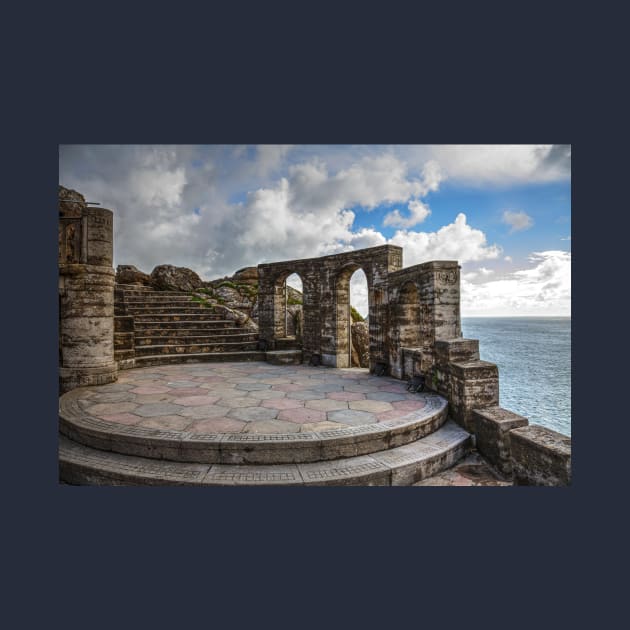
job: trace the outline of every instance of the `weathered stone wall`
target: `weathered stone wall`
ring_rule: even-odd
[[[111,211],[103,208],[88,207],[83,196],[76,192],[59,187],[59,312],[60,390],[64,392],[78,386],[108,383],[117,380],[117,370],[114,358],[114,271],[112,267],[113,251],[113,215]]]
[[[365,272],[368,288],[370,340],[370,365],[372,369],[377,362],[387,362],[387,331],[389,323],[388,292],[388,277],[402,266],[402,251],[399,247],[388,245],[317,258],[258,265],[260,338],[271,348],[275,348],[275,341],[286,336],[284,317],[284,283],[289,275],[296,273],[301,277],[303,285],[303,353],[306,361],[314,354],[320,355],[322,364],[339,367],[349,367],[351,363],[349,283],[351,275],[360,267]]]
[[[572,473],[571,466],[571,439],[567,436],[538,425],[532,425],[513,429],[510,434],[512,465],[515,482],[519,485],[570,486]]]

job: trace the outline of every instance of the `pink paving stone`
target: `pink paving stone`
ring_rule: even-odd
[[[272,390],[288,392],[295,391],[303,390],[305,387],[302,385],[289,383],[289,384],[272,385]]]
[[[202,434],[219,432],[220,433],[240,433],[245,426],[248,423],[225,417],[219,417],[215,418],[203,420],[195,422],[188,430],[194,433]]]
[[[332,392],[327,394],[327,398],[335,400],[344,401],[350,401],[365,400],[366,398],[364,394],[362,393],[349,392],[343,391],[345,392]]]
[[[304,407],[304,401],[290,399],[284,398],[275,399],[263,400],[262,405],[264,407],[282,410],[287,409],[292,409]]]
[[[378,389],[381,391],[395,393],[406,393],[406,385],[387,385],[385,386],[380,386]]]
[[[170,391],[168,387],[164,387],[160,385],[146,385],[148,386],[141,385],[140,387],[136,387],[131,390],[134,394],[164,394],[169,391]]]
[[[219,400],[218,397],[199,395],[201,396],[187,396],[179,398],[175,398],[172,402],[175,404],[186,406],[200,406],[213,404]]]
[[[191,388],[169,388],[169,393],[179,396],[195,396],[193,395],[201,396],[205,396],[209,393],[207,390],[200,387]]]
[[[281,411],[278,416],[278,420],[293,422],[298,424],[313,423],[327,421],[326,413],[321,411],[303,408],[290,409]]]
[[[411,400],[406,400],[404,401],[396,401],[391,403],[393,407],[397,409],[402,410],[412,411],[422,409],[426,405],[426,401],[417,400],[419,401]]]
[[[122,413],[118,414],[107,414],[100,417],[104,420],[120,424],[133,425],[139,422],[142,418],[136,415],[128,413]]]
[[[392,410],[384,412],[377,414],[378,421],[382,421],[393,420],[401,418],[409,414],[409,410],[397,409]]]
[[[197,381],[198,380],[205,383],[214,383],[225,382],[226,378],[227,377],[219,376],[208,376],[206,377],[198,377]]]
[[[368,400],[362,401],[351,401],[349,404],[349,408],[355,410],[365,411],[375,413],[379,413],[393,410],[392,409],[391,404],[387,402],[382,401]]]

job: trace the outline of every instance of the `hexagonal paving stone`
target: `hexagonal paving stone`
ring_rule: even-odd
[[[202,406],[209,405],[213,404],[220,399],[216,396],[198,395],[196,396],[187,396],[179,398],[175,398],[172,402],[183,406]]]
[[[191,418],[186,418],[176,415],[171,415],[167,416],[158,416],[142,420],[138,425],[146,428],[150,428],[168,430],[181,431],[187,428],[191,424],[192,420]]]
[[[398,384],[391,383],[389,384],[378,387],[380,391],[396,393],[407,393],[406,389],[407,385],[406,383]]]
[[[392,406],[397,409],[411,411],[422,409],[426,404],[425,400],[405,400],[403,401],[396,401],[391,403]]]
[[[100,417],[105,414],[110,414],[108,415],[134,411],[139,406],[133,402],[118,402],[116,403],[104,403],[92,404],[88,407],[88,411],[92,414]]]
[[[289,422],[293,422],[299,424],[319,422],[327,420],[325,412],[312,409],[300,408],[291,409],[280,411],[277,419]]]
[[[373,400],[391,402],[405,400],[407,395],[400,393],[395,393],[383,391],[378,391],[365,394],[368,400]]]
[[[349,408],[352,409],[374,413],[374,414],[392,410],[392,404],[384,401],[370,400],[364,400],[362,401],[351,401],[349,404]]]
[[[287,384],[273,385],[271,389],[277,391],[290,392],[304,390],[303,386],[292,383]]]
[[[255,394],[258,399],[264,400],[281,399],[285,399],[285,392],[276,391],[270,390],[264,390],[260,391],[257,391]]]
[[[279,399],[264,400],[261,402],[262,406],[279,410],[300,408],[304,408],[304,401],[289,399],[284,397]]]
[[[271,384],[259,383],[247,383],[243,384],[237,384],[236,389],[240,390],[249,391],[253,391],[266,390],[271,388]]]
[[[312,391],[324,392],[328,393],[335,392],[340,392],[344,390],[340,384],[325,383],[323,384],[319,384],[311,387]]]
[[[168,403],[150,403],[139,406],[135,411],[135,413],[144,417],[162,416],[169,415],[178,415],[183,409],[181,406]]]
[[[182,408],[180,415],[188,418],[199,419],[219,417],[225,416],[229,412],[229,408],[223,406],[213,405],[205,405],[203,406]]]
[[[336,392],[328,393],[326,397],[333,400],[344,401],[350,401],[363,400],[366,398],[364,393],[347,392],[343,391],[344,392]]]
[[[243,407],[245,408],[231,409],[227,415],[228,417],[248,422],[255,422],[275,419],[278,415],[278,410],[264,407]]]
[[[394,410],[384,412],[382,413],[378,413],[376,417],[379,422],[383,421],[394,420],[398,420],[410,415],[414,412],[402,409],[392,409]]]
[[[136,394],[149,394],[166,393],[172,390],[165,386],[157,386],[153,385],[151,386],[144,386],[136,387],[130,391]]]
[[[216,404],[219,406],[233,408],[252,407],[259,406],[261,400],[257,399],[248,397],[237,397],[233,398],[221,398]]]
[[[310,390],[303,390],[301,391],[295,391],[287,393],[287,398],[297,400],[311,400],[322,399],[326,398],[326,392],[318,392]]]
[[[130,425],[134,425],[140,422],[142,418],[134,414],[128,413],[121,413],[117,414],[107,414],[100,417],[105,420],[110,422],[114,422],[120,424]]]
[[[347,410],[332,411],[327,413],[327,418],[329,421],[342,423],[346,425],[358,426],[368,424],[376,423],[376,417],[374,414],[364,411],[347,409]]]
[[[278,433],[287,433],[298,432],[300,429],[300,425],[295,423],[278,420],[269,420],[267,421],[251,422],[245,427],[244,432],[251,433],[265,434]]]
[[[148,395],[136,395],[134,401],[139,404],[146,404],[160,402],[170,402],[172,396],[168,394],[150,394]]]
[[[198,420],[187,429],[192,433],[205,434],[218,432],[219,433],[240,433],[246,425],[246,422],[240,421],[232,418],[224,417],[218,417],[205,420]]]
[[[187,388],[192,387],[196,387],[200,384],[190,380],[174,380],[170,381],[166,380],[168,387],[173,388],[180,388],[184,387]]]
[[[203,389],[209,389],[215,391],[230,390],[234,390],[236,386],[236,383],[228,383],[224,381],[220,383],[202,383],[198,386]]]
[[[360,384],[362,385],[344,385],[344,391],[348,392],[363,393],[367,393],[379,391],[376,387],[372,387],[367,385]]]
[[[312,400],[306,401],[304,406],[307,408],[313,409],[321,411],[332,411],[337,410],[348,409],[348,402],[344,401],[330,399],[326,398],[327,399],[316,400]]]

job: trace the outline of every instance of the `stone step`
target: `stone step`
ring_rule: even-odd
[[[163,338],[167,337],[171,338],[215,336],[222,338],[229,335],[252,335],[257,336],[258,334],[255,330],[251,330],[239,327],[221,326],[211,326],[213,327],[203,328],[197,327],[193,328],[175,327],[153,328],[138,328],[135,332],[136,337],[148,337],[160,339],[154,343],[164,343]]]
[[[76,389],[63,395],[60,400],[59,415],[61,432],[72,440],[92,447],[124,454],[186,462],[231,464],[272,464],[317,462],[352,456],[371,454],[411,443],[435,433],[447,420],[448,404],[442,396],[425,394],[426,404],[423,408],[391,420],[345,427],[295,433],[217,433],[201,434],[184,430],[163,430],[122,424],[91,416],[84,411],[82,405],[86,392]]]
[[[204,486],[249,486],[253,485],[310,486],[342,485],[355,486],[406,486],[419,482],[452,466],[470,450],[470,435],[453,423],[449,422],[434,433],[414,442],[367,455],[357,455],[334,460],[292,464],[245,464],[191,463],[155,459],[100,450],[74,441],[63,435],[59,439],[60,480],[66,483],[82,485],[181,485]]]
[[[134,358],[134,367],[145,367],[163,365],[208,362],[218,362],[241,361],[245,362],[265,360],[265,353],[260,351],[230,351],[228,352],[202,353],[190,354],[164,354],[148,356],[142,356]]]
[[[243,332],[241,328],[241,332],[234,334],[192,335],[179,335],[145,336],[135,335],[134,342],[136,347],[141,346],[178,345],[205,345],[222,344],[226,342],[255,343],[258,341],[258,334]],[[120,343],[124,343],[124,339],[120,339]]]
[[[147,307],[128,307],[127,312],[134,317],[148,315],[154,315],[191,313],[198,314],[201,312],[214,316],[217,314],[212,310],[197,304],[191,303],[184,306],[169,306]]]
[[[191,295],[191,292],[175,291],[157,291],[149,289],[144,291],[142,290],[129,290],[125,289],[119,292],[119,296],[122,293],[126,300],[130,298],[149,299],[154,297],[159,298],[177,298],[184,297],[190,299]]]
[[[169,322],[192,321],[226,321],[221,319],[220,315],[214,313],[207,309],[202,310],[204,311],[192,313],[185,312],[171,313],[165,313],[145,314],[135,315],[134,319],[136,323],[157,322]]]
[[[182,330],[201,330],[210,331],[236,328],[233,320],[208,319],[204,320],[183,320],[173,321],[153,320],[145,321],[134,318],[134,328],[136,332],[141,331],[155,331],[162,330],[167,331]],[[237,329],[244,330],[242,327]]]
[[[210,344],[186,344],[182,343],[138,346],[135,347],[135,357],[163,355],[174,355],[191,354],[220,353],[234,351],[254,351],[257,347],[257,340],[236,342],[228,341],[221,341]]]

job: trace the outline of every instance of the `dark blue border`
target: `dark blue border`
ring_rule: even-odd
[[[210,7],[198,15],[152,5],[144,11],[127,4],[123,15],[104,5],[95,13],[78,4],[73,14],[45,8],[28,20],[28,37],[16,31],[9,75],[15,86],[5,97],[8,110],[10,175],[3,194],[9,226],[5,233],[5,365],[8,376],[4,409],[10,437],[5,440],[8,560],[13,584],[10,611],[29,627],[42,615],[67,627],[110,627],[121,625],[190,626],[192,620],[217,627],[275,625],[327,627],[339,622],[386,627],[405,624],[453,626],[457,623],[528,627],[575,621],[583,606],[585,566],[602,566],[591,541],[605,552],[620,524],[604,520],[607,500],[614,501],[614,462],[600,429],[612,426],[619,442],[622,428],[605,403],[607,365],[597,362],[597,351],[619,317],[603,312],[591,291],[605,288],[608,253],[602,227],[609,218],[601,167],[619,165],[601,145],[602,135],[612,138],[616,100],[602,98],[620,79],[614,53],[607,57],[616,30],[593,33],[586,15],[530,7],[509,15],[503,3],[487,18],[476,5],[408,14],[363,9],[348,16],[341,8],[289,8],[267,27],[263,7],[227,16]],[[443,143],[552,142],[573,144],[573,400],[574,486],[564,489],[252,489],[229,490],[76,488],[58,486],[56,456],[57,348],[56,195],[59,143],[165,143]],[[571,38],[579,27],[590,33],[588,47]]]

